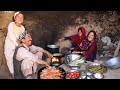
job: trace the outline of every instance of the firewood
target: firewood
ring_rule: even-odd
[[[117,47],[114,53],[114,57],[116,57],[118,54],[120,47],[120,39],[117,46]]]

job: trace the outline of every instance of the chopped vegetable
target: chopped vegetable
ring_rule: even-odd
[[[72,72],[68,72],[67,75],[68,78],[77,78],[81,75],[80,74],[78,71],[74,71]]]
[[[102,73],[106,71],[108,69],[102,65],[96,65],[94,66],[89,67],[89,69],[88,70],[93,73]]]
[[[75,60],[70,62],[69,65],[72,66],[76,66],[80,65],[84,63],[86,58],[84,57],[83,57],[79,60]]]
[[[63,76],[63,72],[59,69],[54,67],[48,67],[50,68],[46,68],[43,70],[42,71],[40,74],[40,78],[43,79],[61,79],[65,76]]]

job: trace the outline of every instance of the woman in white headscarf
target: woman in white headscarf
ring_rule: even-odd
[[[15,46],[16,47],[20,44],[19,39],[20,34],[24,32],[25,30],[24,26],[22,24],[24,19],[24,15],[20,12],[16,12],[14,15],[14,22],[11,22],[8,27],[7,38],[6,36],[4,48],[5,51],[4,51],[7,62],[7,65],[9,70],[12,75],[14,75],[13,62],[13,55],[15,50]]]

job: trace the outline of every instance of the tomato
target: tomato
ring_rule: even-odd
[[[79,72],[75,71],[73,72],[68,72],[67,75],[69,78],[76,78],[81,74]]]
[[[81,74],[77,73],[77,77],[78,76]]]
[[[40,77],[44,79],[59,79],[59,76],[63,76],[63,75],[62,71],[58,68],[46,68],[43,70],[42,71],[40,74]]]
[[[77,77],[73,75],[72,78],[76,78]]]

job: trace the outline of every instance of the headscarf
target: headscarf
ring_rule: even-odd
[[[17,15],[21,12],[16,12],[14,15],[14,20],[16,16]]]
[[[76,43],[77,44],[78,44],[84,39],[86,35],[86,31],[84,27],[80,27],[78,30],[80,29],[82,33],[82,34],[81,38],[78,34],[71,36],[72,41]]]
[[[96,39],[95,41],[96,37],[96,32],[93,30],[91,30],[85,38],[85,39],[82,40],[81,43],[78,44],[79,48],[82,50],[88,50],[91,45],[96,44]],[[88,36],[92,31],[94,34],[94,39],[91,41],[88,40]]]

